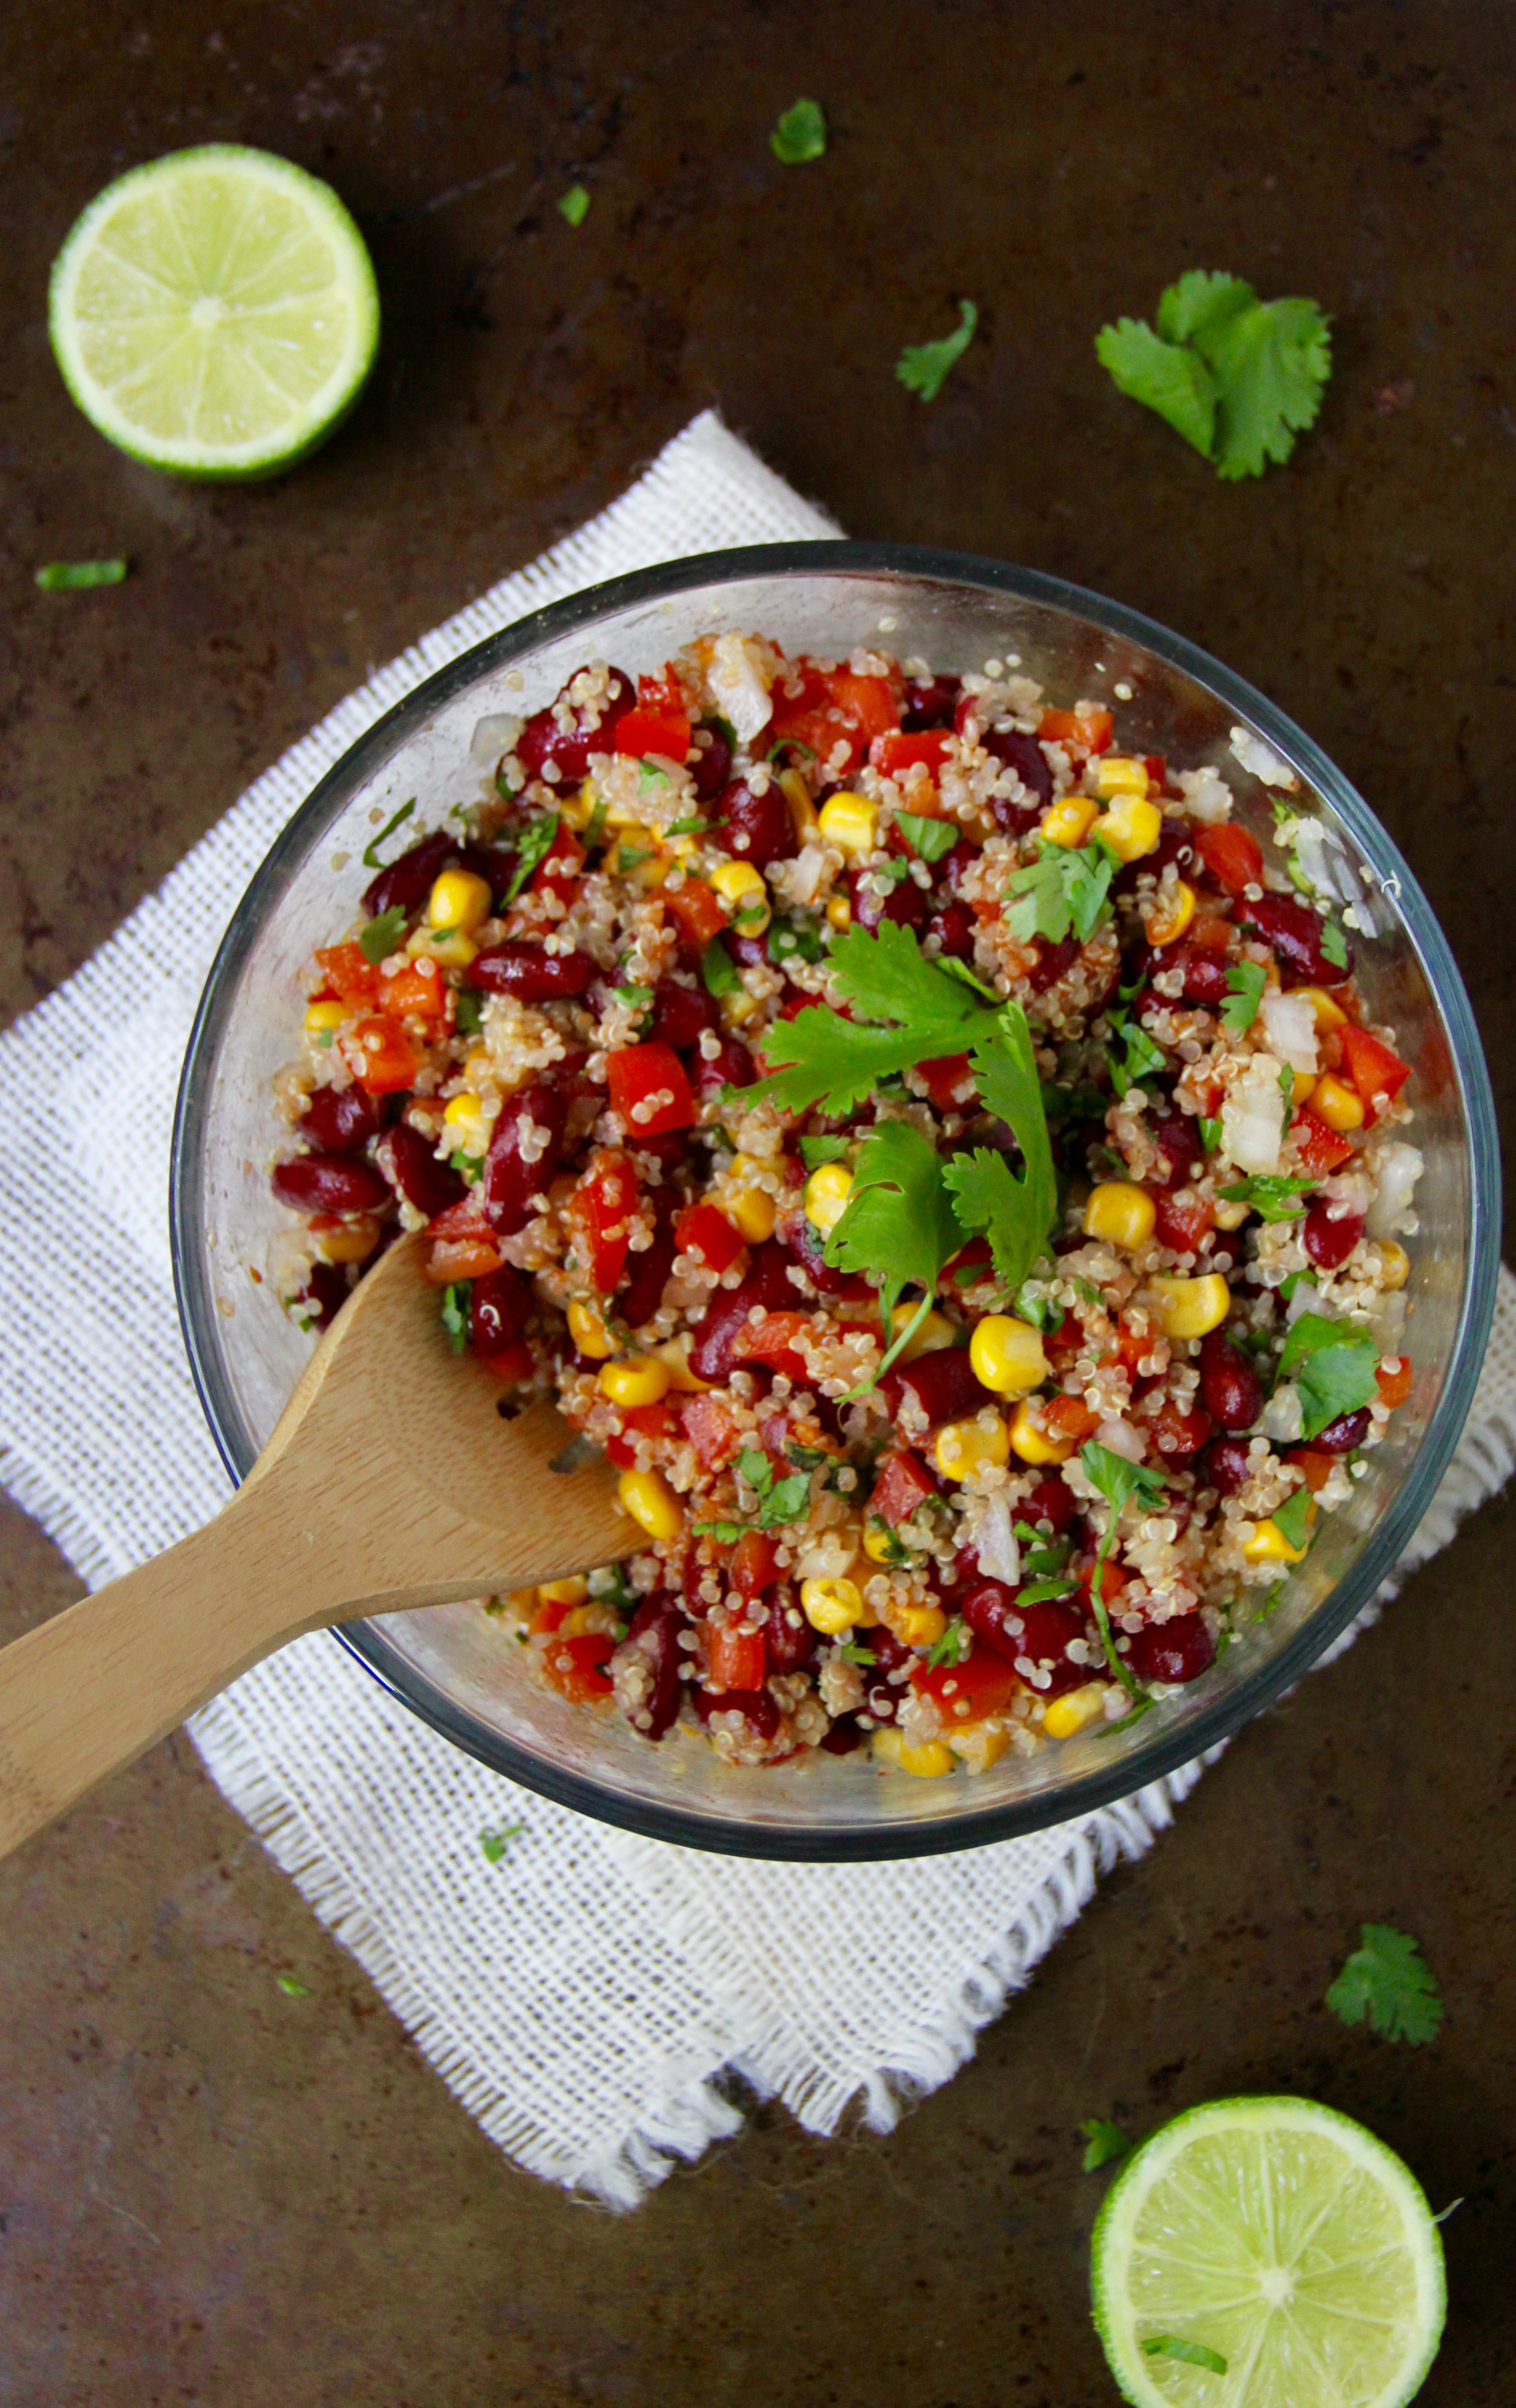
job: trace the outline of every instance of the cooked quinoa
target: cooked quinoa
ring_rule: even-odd
[[[612,1460],[642,1546],[619,1566],[491,1603],[548,1684],[657,1742],[683,1721],[735,1764],[858,1750],[913,1774],[970,1772],[1124,1716],[1204,1674],[1347,1498],[1413,1375],[1402,1344],[1417,1154],[1394,1030],[1369,1025],[1352,975],[1371,922],[1330,861],[1335,840],[1287,783],[1267,844],[1239,821],[1220,771],[1118,751],[1111,710],[1085,699],[1053,709],[1014,662],[957,677],[865,647],[844,662],[786,655],[761,635],[704,638],[651,678],[592,663],[532,717],[479,723],[489,782],[420,838],[397,818],[377,835],[363,917],[316,955],[301,1049],[275,1083],[286,1132],[273,1182],[293,1214],[274,1268],[291,1311],[319,1328],[396,1232],[423,1229],[441,1329],[514,1391],[547,1394]]]

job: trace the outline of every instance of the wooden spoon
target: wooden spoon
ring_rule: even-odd
[[[218,1518],[160,1556],[75,1604],[0,1653],[0,1855],[7,1853],[155,1742],[248,1668],[300,1634],[356,1617],[459,1600],[564,1576],[631,1553],[640,1537],[615,1503],[616,1475],[546,1402],[503,1419],[499,1387],[477,1357],[451,1354],[414,1238],[399,1240],[361,1283],[321,1341],[252,1472]]]

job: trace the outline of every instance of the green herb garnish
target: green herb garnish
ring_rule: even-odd
[[[1418,2045],[1435,2040],[1444,2016],[1437,1985],[1416,1939],[1389,1926],[1362,1926],[1362,1946],[1350,1956],[1326,1995],[1326,2006],[1345,2023],[1357,2024],[1366,2019],[1377,2036]]]
[[[1062,943],[1072,930],[1080,943],[1086,942],[1102,918],[1108,916],[1108,896],[1113,873],[1113,857],[1103,845],[1079,849],[1044,844],[1037,860],[1012,874],[1006,892],[1016,900],[1006,903],[1002,917],[1011,935],[1022,944],[1037,939]]]
[[[398,827],[412,815],[416,807],[416,798],[412,797],[396,810],[365,850],[361,858],[365,867],[377,870],[387,866],[379,858],[379,849]]]
[[[826,1163],[845,1159],[850,1150],[851,1140],[843,1136],[815,1135],[801,1137],[798,1141],[802,1158],[808,1173]]]
[[[1346,969],[1348,963],[1348,955],[1346,940],[1341,928],[1335,920],[1327,917],[1323,924],[1320,939],[1322,954],[1335,967]]]
[[[1275,1223],[1295,1217],[1305,1211],[1303,1197],[1313,1190],[1317,1182],[1312,1178],[1277,1174],[1255,1174],[1217,1191],[1222,1199],[1248,1204],[1265,1222]]]
[[[1329,321],[1315,300],[1294,296],[1262,304],[1251,283],[1226,274],[1194,270],[1165,291],[1159,302],[1157,333],[1146,322],[1124,318],[1101,329],[1095,343],[1097,356],[1122,392],[1159,413],[1228,480],[1262,474],[1266,459],[1282,464],[1292,452],[1296,434],[1313,424],[1331,369]]]
[[[293,1975],[282,1973],[277,1976],[277,1985],[287,1997],[305,1997],[312,1995],[310,1988]]]
[[[860,1149],[847,1207],[825,1241],[824,1259],[834,1268],[879,1275],[881,1323],[886,1351],[869,1386],[886,1370],[929,1309],[940,1270],[963,1242],[946,1182],[944,1162],[934,1144],[911,1122],[893,1121],[878,1125]],[[896,1337],[893,1326],[894,1310],[906,1285],[920,1284],[925,1291],[921,1310]]]
[[[1197,1122],[1203,1151],[1208,1154],[1216,1151],[1222,1140],[1223,1124],[1220,1117],[1198,1116]]]
[[[707,990],[713,997],[721,998],[738,989],[741,983],[739,972],[727,949],[722,937],[718,935],[706,947],[701,957],[701,976]]]
[[[470,1320],[472,1282],[461,1281],[451,1283],[444,1288],[440,1307],[440,1319],[447,1333],[451,1350],[456,1354],[461,1354],[467,1341]]]
[[[1129,1696],[1136,1699],[1147,1696],[1117,1652],[1102,1594],[1102,1569],[1114,1549],[1122,1509],[1135,1496],[1149,1509],[1161,1503],[1166,1483],[1166,1475],[1142,1464],[1135,1463],[1091,1440],[1080,1448],[1080,1460],[1086,1474],[1111,1507],[1090,1581],[1090,1596],[1108,1664]]]
[[[455,1031],[465,1035],[476,1035],[481,1032],[483,997],[479,990],[466,987],[455,989]]]
[[[766,948],[770,962],[777,966],[797,957],[812,964],[820,962],[824,954],[820,934],[810,927],[799,926],[783,917],[777,917],[769,929]]]
[[[1266,982],[1266,975],[1263,965],[1251,961],[1243,961],[1229,968],[1226,974],[1226,985],[1230,998],[1222,1008],[1220,1017],[1223,1025],[1237,1035],[1246,1034],[1256,1019]]]
[[[522,836],[517,862],[504,898],[507,904],[513,903],[551,848],[559,829],[561,812],[555,808],[531,821]]]
[[[404,937],[408,913],[403,906],[397,905],[367,923],[360,932],[358,942],[365,959],[376,967],[395,951]]]
[[[895,824],[918,855],[929,864],[936,864],[951,850],[961,832],[956,824],[935,817],[900,811],[895,814]]]
[[[1302,1436],[1308,1441],[1336,1420],[1372,1403],[1378,1395],[1379,1345],[1367,1330],[1306,1312],[1292,1325],[1280,1358],[1278,1375],[1280,1380],[1294,1378],[1302,1407]]]
[[[878,1660],[876,1652],[855,1642],[849,1641],[841,1645],[837,1652],[842,1660],[863,1668],[874,1667]]]
[[[975,1043],[969,1055],[983,1105],[1009,1127],[1022,1152],[1023,1169],[1018,1178],[1002,1153],[981,1148],[951,1156],[943,1172],[965,1236],[983,1236],[989,1240],[995,1275],[1004,1287],[1014,1294],[1043,1255],[1057,1210],[1057,1184],[1029,1030],[1022,1007],[1012,1000],[993,1015],[993,1034]]]
[[[1096,2117],[1082,2122],[1079,2128],[1086,2143],[1081,2168],[1087,2172],[1095,2171],[1128,2154],[1132,2144],[1117,2124],[1110,2119]]]
[[[973,1651],[973,1637],[962,1616],[955,1614],[949,1620],[943,1632],[928,1650],[926,1661],[929,1669],[954,1666],[965,1660]]]
[[[979,313],[975,303],[965,299],[959,301],[960,325],[946,338],[904,348],[894,370],[900,382],[925,402],[934,401],[953,366],[967,349],[977,328]]]
[[[592,196],[584,185],[576,183],[560,197],[556,204],[558,210],[569,225],[576,228],[582,224],[591,208]]]
[[[1270,1518],[1291,1549],[1297,1552],[1305,1547],[1312,1503],[1311,1495],[1308,1486],[1302,1484],[1273,1511]]]
[[[35,582],[41,590],[50,592],[83,590],[119,584],[127,576],[128,565],[123,557],[95,561],[52,562],[39,566],[35,573]]]
[[[1143,2353],[1150,2357],[1166,2357],[1220,2374],[1227,2373],[1229,2361],[1224,2356],[1206,2345],[1166,2333],[1149,2337],[1142,2342]]]
[[[802,98],[780,115],[770,133],[770,147],[777,160],[787,165],[808,164],[822,156],[827,149],[827,129],[823,110],[813,99]]]
[[[525,1828],[524,1824],[518,1822],[498,1830],[482,1830],[479,1835],[479,1845],[486,1861],[492,1865],[497,1864],[503,1858],[510,1841],[521,1833]]]

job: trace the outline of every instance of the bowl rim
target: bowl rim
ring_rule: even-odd
[[[356,738],[293,812],[253,875],[219,945],[193,1023],[178,1093],[171,1155],[170,1235],[176,1297],[193,1376],[211,1433],[235,1483],[245,1480],[256,1454],[212,1343],[218,1322],[203,1255],[190,1239],[203,1225],[204,1128],[211,1107],[216,1056],[241,969],[285,879],[339,792],[360,786],[420,724],[479,679],[615,611],[709,586],[789,575],[903,577],[1010,596],[1061,611],[1140,647],[1208,689],[1253,729],[1331,805],[1381,880],[1396,882],[1395,905],[1443,1023],[1469,1143],[1469,1257],[1453,1344],[1441,1391],[1406,1478],[1345,1575],[1278,1653],[1170,1733],[1156,1728],[1126,1756],[1032,1795],[922,1822],[770,1826],[627,1795],[610,1781],[546,1761],[476,1718],[402,1656],[372,1620],[338,1626],[333,1634],[395,1699],[467,1754],[550,1799],[638,1834],[713,1853],[800,1862],[894,1860],[968,1848],[1083,1819],[1206,1756],[1295,1683],[1339,1637],[1388,1576],[1429,1505],[1456,1444],[1473,1398],[1493,1317],[1499,1259],[1500,1162],[1491,1082],[1464,982],[1426,896],[1382,823],[1326,753],[1267,697],[1197,645],[1135,609],[1052,575],[975,554],[894,542],[825,540],[727,548],[636,570],[540,608],[480,641],[424,679]]]

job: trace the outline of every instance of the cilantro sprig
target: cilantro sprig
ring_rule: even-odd
[[[1313,424],[1332,366],[1329,320],[1314,300],[1295,295],[1262,303],[1251,283],[1226,274],[1194,269],[1166,290],[1159,300],[1157,332],[1147,322],[1123,318],[1099,330],[1096,355],[1121,391],[1163,417],[1228,480],[1263,473],[1266,460],[1282,464],[1292,453],[1296,435]]]
[[[416,798],[412,797],[398,809],[385,824],[365,850],[361,857],[364,866],[377,870],[386,866],[380,861],[379,849],[411,815],[416,808]]]
[[[801,1470],[776,1481],[774,1468],[767,1455],[757,1448],[746,1448],[737,1459],[737,1470],[761,1501],[757,1527],[765,1532],[798,1519],[808,1508],[810,1493],[810,1473]]]
[[[875,934],[851,927],[833,945],[830,958],[833,982],[856,1018],[820,1007],[801,1010],[793,1020],[773,1023],[762,1041],[768,1076],[745,1092],[750,1109],[769,1100],[784,1111],[801,1113],[819,1105],[834,1117],[846,1118],[872,1095],[880,1081],[917,1064],[967,1050],[985,1016],[981,1001],[968,986],[922,956],[912,931],[885,920]]]
[[[1333,1422],[1373,1402],[1378,1394],[1379,1345],[1368,1330],[1309,1312],[1301,1314],[1291,1327],[1279,1361],[1278,1375],[1282,1382],[1294,1378],[1302,1405],[1302,1437],[1308,1441]]]
[[[504,898],[507,904],[514,902],[551,849],[557,836],[561,813],[554,808],[531,822],[522,836],[516,865]]]
[[[936,399],[951,371],[971,343],[978,324],[978,307],[972,300],[963,299],[959,302],[960,324],[948,337],[903,349],[894,371],[900,382],[925,403]]]
[[[1254,1174],[1217,1191],[1223,1200],[1246,1203],[1266,1223],[1275,1223],[1296,1217],[1305,1211],[1304,1196],[1313,1191],[1318,1182],[1310,1177],[1277,1174]]]
[[[945,1181],[943,1163],[934,1144],[911,1122],[893,1121],[882,1124],[861,1147],[847,1207],[826,1240],[824,1257],[830,1267],[853,1273],[879,1273],[880,1314],[886,1350],[878,1377],[907,1343],[928,1310],[943,1266],[959,1248],[962,1240]],[[920,1284],[925,1291],[920,1309],[896,1337],[892,1326],[894,1308],[907,1284]]]
[[[376,967],[394,952],[404,939],[408,914],[404,906],[397,904],[365,924],[359,934],[358,943],[366,961]]]
[[[1326,2006],[1346,2024],[1366,2023],[1379,2037],[1418,2045],[1435,2040],[1444,2016],[1437,1980],[1426,1964],[1419,1940],[1388,1925],[1363,1925],[1361,1947],[1349,1956],[1325,1998]]]
[[[1246,1034],[1257,1017],[1266,982],[1266,974],[1264,966],[1247,959],[1228,968],[1225,980],[1229,999],[1222,1008],[1220,1018],[1225,1026],[1237,1035]]]
[[[1102,1594],[1104,1567],[1115,1547],[1122,1510],[1134,1496],[1150,1509],[1161,1503],[1167,1482],[1165,1473],[1134,1462],[1092,1440],[1080,1448],[1080,1462],[1088,1477],[1110,1508],[1090,1581],[1091,1599],[1108,1666],[1134,1701],[1150,1702],[1149,1693],[1138,1684],[1117,1652]]]
[[[955,824],[938,818],[897,810],[894,824],[920,858],[934,865],[951,850],[961,832]]]
[[[1023,1155],[1023,1170],[1018,1178],[1003,1154],[984,1147],[952,1156],[943,1171],[964,1235],[987,1238],[997,1280],[1011,1293],[1016,1292],[1043,1254],[1057,1211],[1057,1186],[1041,1091],[1025,1016],[1019,1005],[1008,1003],[994,1015],[994,1035],[976,1041],[969,1055],[984,1107],[1009,1126]]]
[[[1083,944],[1103,918],[1109,916],[1107,899],[1117,861],[1108,849],[1099,842],[1080,848],[1044,844],[1037,860],[1014,872],[1009,881],[1002,918],[1010,934],[1022,944],[1039,938],[1054,943],[1063,941],[1071,930]]]

